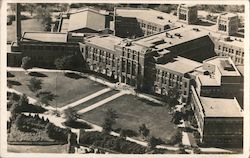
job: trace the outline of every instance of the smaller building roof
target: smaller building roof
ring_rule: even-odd
[[[60,33],[44,32],[24,32],[23,36],[22,37],[22,41],[29,41],[46,42],[55,42],[66,43],[67,41],[67,34],[65,33]]]
[[[234,13],[231,13],[228,12],[220,14],[220,17],[225,18],[231,18],[239,16],[238,15]]]
[[[115,45],[117,45],[122,42],[123,39],[112,35],[98,35],[91,37],[87,38],[85,42],[88,43],[104,48],[114,51],[115,51],[114,48]]]
[[[221,74],[221,76],[241,76],[238,70],[234,64],[230,57],[229,57],[215,56],[217,57],[213,57],[208,59],[203,62],[206,63],[207,63],[217,66],[217,67],[219,70]],[[225,68],[227,64],[228,65],[233,69],[231,70],[229,70]]]
[[[184,75],[184,74],[192,71],[196,68],[201,66],[203,64],[189,59],[178,56],[179,57],[174,58],[173,62],[169,62],[165,64],[155,64],[159,67],[180,73]]]
[[[232,99],[220,98],[202,97],[200,97],[200,100],[202,105],[204,109],[204,112],[206,117],[242,117],[243,115],[243,110],[241,109],[239,104],[236,98]]]
[[[173,15],[162,12],[155,10],[147,8],[116,8],[115,11],[116,16],[128,17],[133,18],[137,18],[142,20],[147,21],[151,23],[154,23],[158,25],[163,25],[172,24],[172,23],[177,21],[177,17]],[[170,23],[169,21],[170,19]]]
[[[97,11],[92,10],[94,9],[88,9],[88,8],[80,12],[75,13],[70,15],[69,22],[68,32],[69,31],[73,31],[85,28],[88,28],[97,31],[104,30],[105,28],[105,16],[101,14]]]

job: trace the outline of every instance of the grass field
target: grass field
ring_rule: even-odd
[[[154,136],[159,137],[165,141],[170,139],[175,132],[177,127],[170,121],[171,117],[169,114],[168,108],[151,104],[147,101],[139,99],[134,96],[130,95],[125,95],[114,100],[104,105],[86,113],[82,114],[81,118],[101,126],[104,120],[105,114],[108,108],[114,108],[117,112],[119,117],[116,124],[114,128],[130,129],[138,132],[139,126],[144,123],[150,129],[150,133]]]
[[[7,150],[8,152],[19,153],[67,153],[67,144],[63,145],[49,145],[43,146],[35,145],[31,146],[33,145],[9,145],[7,146]]]
[[[67,77],[62,73],[57,73],[45,72],[41,74],[47,75],[47,77],[39,77],[42,81],[43,82],[42,86],[42,90],[49,91],[50,91],[58,96],[51,102],[51,106],[63,107],[65,105],[73,102],[92,94],[104,88],[105,88],[105,86],[101,84],[97,83],[86,78],[82,78],[76,79]],[[16,72],[12,71],[11,73],[15,76],[13,77],[8,78],[8,80],[20,82],[22,84],[20,85],[17,84],[12,87],[13,88],[22,93],[24,93],[31,97],[36,98],[34,94],[29,89],[27,85],[32,76],[28,75],[23,72]]]
[[[43,27],[41,23],[41,22],[36,19],[26,19],[28,20],[23,20],[21,21],[22,29],[22,35],[24,32],[39,31],[44,31]],[[14,21],[13,20],[12,25],[7,25],[7,41],[12,41],[16,40],[16,22]]]

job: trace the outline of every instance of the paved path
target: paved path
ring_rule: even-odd
[[[58,110],[62,111],[68,108],[71,108],[83,103],[98,96],[103,94],[109,91],[111,91],[111,88],[106,88],[104,89],[103,89],[86,97],[74,102],[67,105],[63,107],[58,109]]]
[[[79,114],[82,114],[94,109],[107,103],[108,102],[109,102],[125,94],[126,94],[128,93],[122,91],[109,97],[96,103],[89,106],[83,109],[78,111]]]

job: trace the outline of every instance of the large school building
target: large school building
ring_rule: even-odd
[[[242,142],[243,118],[241,101],[237,101],[236,96],[243,93],[243,78],[234,64],[243,65],[244,61],[244,54],[243,39],[229,36],[232,32],[219,34],[222,31],[226,32],[231,31],[236,28],[219,30],[224,26],[219,26],[218,30],[212,31],[201,28],[193,24],[197,22],[197,10],[196,6],[182,5],[178,7],[178,17],[150,9],[116,8],[114,14],[114,34],[103,33],[103,30],[107,28],[106,21],[107,17],[98,12],[89,9],[74,13],[62,20],[59,28],[64,31],[54,33],[48,32],[26,32],[19,38],[17,42],[12,43],[11,48],[8,52],[8,66],[16,66],[20,65],[22,57],[27,56],[31,56],[34,66],[49,65],[53,65],[56,58],[69,55],[76,54],[82,57],[85,62],[88,69],[104,75],[131,86],[138,90],[163,96],[167,94],[170,87],[177,87],[181,94],[180,98],[181,102],[190,105],[192,108],[199,126],[200,142],[204,143],[221,145],[238,143]],[[222,19],[231,21],[225,25],[235,25],[235,21],[230,18],[222,18],[227,14],[223,14],[218,21],[218,25],[222,25]],[[84,19],[82,24],[75,25],[68,23],[66,31],[65,26],[66,22],[75,21],[79,18]],[[229,132],[229,130],[235,123],[240,127]],[[232,112],[223,110],[226,106],[230,108]],[[210,131],[211,128],[222,129],[219,131]],[[95,16],[98,20],[98,24],[95,23]],[[20,23],[17,30],[20,31]]]

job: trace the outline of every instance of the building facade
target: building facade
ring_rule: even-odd
[[[196,23],[198,19],[197,18],[197,7],[198,6],[194,5],[181,4],[180,6],[179,4],[177,11],[178,21],[188,24],[192,24]]]
[[[238,25],[239,21],[238,16],[237,14],[229,13],[223,13],[225,14],[220,14],[217,19],[217,29],[219,33],[227,35],[231,35],[235,34],[238,30]]]
[[[231,99],[205,97],[203,97],[198,94],[193,86],[191,86],[191,98],[190,105],[193,111],[194,111],[194,115],[196,119],[198,127],[198,131],[200,135],[200,139],[199,140],[201,144],[214,146],[233,147],[238,147],[243,145],[243,112],[240,107],[236,99],[235,98]]]

